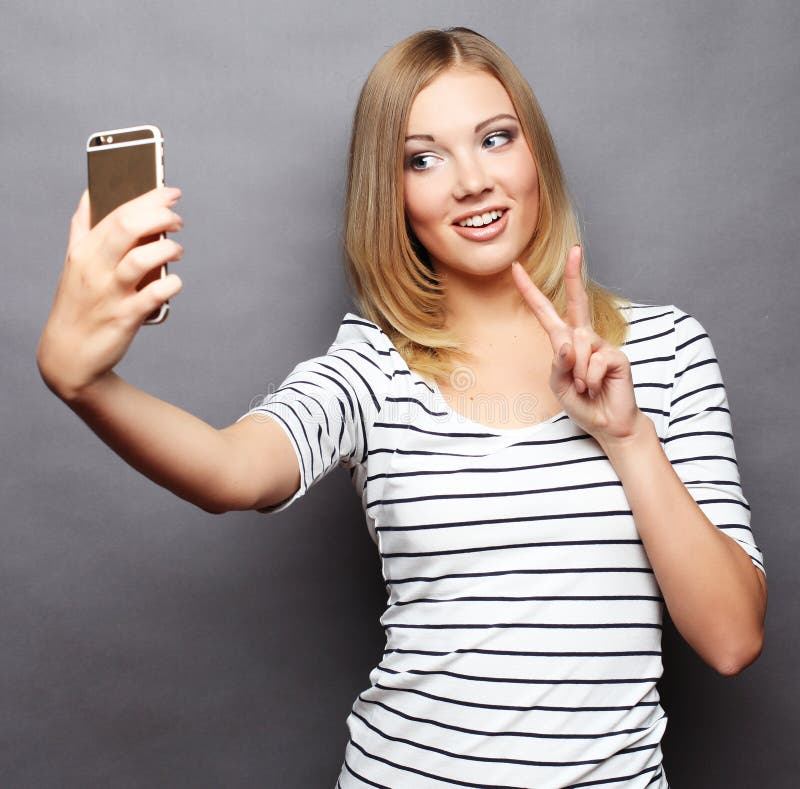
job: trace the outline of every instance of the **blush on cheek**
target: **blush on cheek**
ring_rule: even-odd
[[[410,220],[416,223],[423,223],[430,220],[433,212],[424,192],[420,193],[418,189],[405,189],[404,204],[406,214]]]

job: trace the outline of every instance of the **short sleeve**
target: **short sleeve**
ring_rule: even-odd
[[[269,415],[281,426],[291,442],[300,467],[300,485],[294,495],[275,505],[259,509],[263,514],[285,510],[312,486],[339,465],[352,468],[367,461],[368,435],[385,398],[391,378],[391,356],[387,347],[388,337],[373,324],[349,312],[343,320],[336,338],[326,354],[298,363],[280,385],[241,417]]]
[[[765,572],[764,558],[755,541],[751,526],[751,511],[742,489],[733,438],[731,418],[724,382],[711,340],[698,320],[673,305],[675,321],[674,381],[670,395],[669,418],[664,444],[664,449],[675,471],[709,520],[741,546],[758,568]]]

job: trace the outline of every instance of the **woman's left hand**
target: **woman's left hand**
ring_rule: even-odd
[[[549,336],[554,353],[550,386],[565,412],[584,430],[593,436],[603,447],[632,438],[640,427],[643,414],[636,404],[629,360],[622,350],[612,345],[595,333],[592,327],[588,298],[581,276],[582,255],[580,245],[575,245],[569,250],[565,268],[565,282],[567,298],[566,320],[561,318],[550,300],[538,289],[522,266],[516,260],[512,265],[512,276],[522,295]]]

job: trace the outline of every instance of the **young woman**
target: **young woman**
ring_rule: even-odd
[[[135,246],[143,236],[181,229],[175,189],[159,189],[125,204],[90,231],[85,193],[73,220],[64,272],[37,353],[44,381],[117,453],[150,478],[208,511],[285,509],[338,464],[348,468],[382,559],[388,597],[385,653],[347,719],[351,735],[337,787],[667,787],[660,745],[667,719],[658,699],[663,604],[692,649],[723,675],[735,675],[759,656],[762,646],[767,593],[761,553],[754,540],[738,474],[725,389],[710,339],[698,321],[677,307],[626,302],[588,279],[578,229],[548,125],[526,81],[504,53],[476,32],[460,28],[417,33],[386,52],[369,75],[358,102],[350,149],[345,231],[348,272],[363,314],[347,313],[327,354],[299,363],[277,390],[232,426],[219,430],[132,387],[113,372],[146,315],[181,288],[177,276],[134,290],[144,272],[183,253],[173,239]]]

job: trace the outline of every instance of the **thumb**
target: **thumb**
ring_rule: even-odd
[[[70,248],[84,238],[90,232],[90,206],[88,188],[82,194],[75,212],[71,220],[70,230],[68,244]]]

